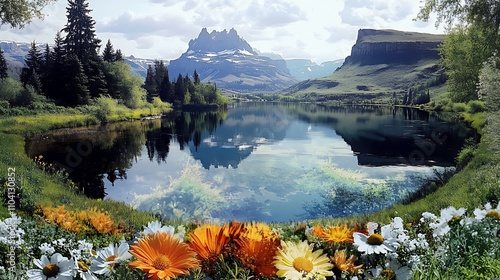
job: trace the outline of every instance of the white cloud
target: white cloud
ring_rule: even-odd
[[[187,48],[189,40],[197,37],[202,28],[206,27],[208,31],[235,28],[240,36],[262,52],[274,52],[280,54],[285,58],[307,58],[319,62],[343,58],[348,55],[360,28],[394,29],[437,33],[433,21],[426,23],[411,21],[418,14],[419,2],[414,0],[238,0],[207,0],[203,1],[191,0],[186,1],[172,0],[146,0],[120,1],[118,6],[116,0],[88,1],[92,11],[90,15],[96,20],[96,31],[99,38],[104,42],[110,39],[116,49],[121,49],[125,55],[147,58],[177,59]],[[0,29],[0,39],[28,42],[32,41],[53,43],[56,32],[66,25],[66,0],[60,0],[55,4],[49,6],[44,10],[48,15],[44,21],[36,20],[24,30],[12,30],[3,25]]]

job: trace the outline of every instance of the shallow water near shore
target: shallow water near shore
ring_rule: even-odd
[[[237,103],[226,111],[173,113],[161,119],[117,123],[93,127],[52,131],[27,141],[26,150],[30,157],[42,155],[44,161],[65,169],[86,195],[93,198],[111,199],[129,203],[138,209],[155,212],[167,218],[210,221],[253,220],[268,222],[281,222],[322,217],[335,217],[372,212],[390,206],[412,191],[435,171],[453,166],[455,157],[462,146],[467,133],[467,128],[426,112],[405,108],[359,106],[334,108],[310,104]]]

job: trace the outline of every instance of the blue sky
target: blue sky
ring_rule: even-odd
[[[97,36],[105,43],[110,38],[115,48],[121,49],[125,56],[133,55],[140,58],[175,59],[187,50],[189,40],[197,37],[202,28],[207,27],[208,31],[235,28],[240,36],[261,52],[271,52],[279,54],[286,59],[301,58],[310,59],[318,63],[347,57],[355,41],[358,30],[362,28],[391,29],[432,33],[445,33],[443,28],[437,29],[432,20],[428,23],[412,20],[418,14],[420,1],[412,0],[251,0],[189,0],[185,1],[169,0],[89,0],[89,8],[93,10],[90,14],[97,23],[96,28]],[[53,43],[56,32],[66,24],[66,0],[59,1],[43,9],[46,15],[44,20],[36,20],[24,29],[12,29],[5,25],[0,28],[0,40],[23,42]]]

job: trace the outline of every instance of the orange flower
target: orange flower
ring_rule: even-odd
[[[340,226],[329,226],[323,230],[322,234],[319,236],[323,239],[330,242],[337,243],[343,242],[348,243],[353,243],[353,230],[349,229],[346,224],[344,224]]]
[[[224,228],[220,226],[207,224],[196,228],[190,235],[189,242],[189,246],[198,254],[198,258],[202,261],[202,268],[204,272],[210,275],[213,273],[216,263],[219,259],[220,256],[225,254],[230,241],[230,237],[224,234]]]
[[[130,268],[137,268],[147,273],[147,277],[154,280],[161,279],[169,280],[180,275],[189,275],[189,269],[194,269],[199,267],[199,263],[195,256],[195,252],[190,249],[188,245],[182,242],[178,239],[165,232],[161,232],[153,235],[149,235],[142,239],[139,239],[138,244],[134,244],[130,246],[130,253],[138,259],[128,264]]]
[[[232,221],[224,225],[224,235],[228,236],[231,240],[239,239],[241,233],[242,233],[244,226],[241,222],[236,221]]]
[[[116,228],[112,220],[108,214],[102,212],[95,209],[96,208],[89,210],[88,216],[89,222],[96,231],[101,234],[105,234],[113,232]]]
[[[240,237],[241,238],[252,239],[256,241],[260,241],[264,238],[271,238],[276,239],[279,235],[271,229],[267,224],[263,223],[247,223],[244,228],[244,230]]]
[[[330,258],[333,263],[334,263],[336,268],[343,272],[346,272],[352,275],[359,274],[361,271],[363,264],[356,266],[355,263],[358,259],[356,256],[352,255],[348,258],[347,257],[346,250],[336,250],[334,256]]]
[[[317,225],[313,227],[311,233],[314,236],[320,237],[322,236],[324,232],[324,228],[321,226]]]
[[[197,252],[199,258],[203,260],[218,260],[219,256],[223,253],[230,240],[229,237],[224,234],[224,228],[220,226],[207,224],[199,227],[194,230],[190,235],[190,239],[189,244],[191,248]]]
[[[249,238],[243,237],[239,240],[235,240],[238,246],[234,252],[235,256],[240,260],[243,266],[249,268],[258,276],[272,277],[276,275],[277,269],[274,265],[274,258],[280,246],[280,240],[271,236],[265,236],[262,233],[260,238],[256,238],[256,236],[252,234]]]

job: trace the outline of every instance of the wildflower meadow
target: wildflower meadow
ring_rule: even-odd
[[[3,261],[0,272],[1,279],[49,280],[54,279],[82,279],[86,280],[109,279],[301,279],[493,279],[500,276],[500,204],[494,205],[489,203],[471,210],[449,207],[441,210],[438,215],[426,211],[415,221],[404,221],[399,216],[384,224],[369,222],[364,225],[332,224],[323,225],[300,222],[273,225],[264,223],[231,221],[223,224],[203,223],[188,223],[168,226],[159,221],[151,221],[138,232],[125,232],[119,225],[115,225],[106,213],[96,208],[74,213],[62,207],[40,209],[34,217],[22,217],[13,216],[0,221],[0,253]]]

